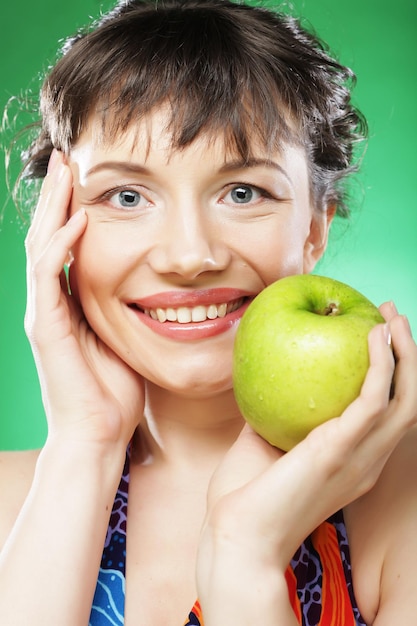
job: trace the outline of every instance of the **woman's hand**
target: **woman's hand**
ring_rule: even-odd
[[[82,209],[67,220],[72,190],[72,176],[61,152],[53,151],[47,175],[44,181],[35,215],[27,236],[27,279],[28,297],[25,326],[33,351],[40,379],[49,428],[49,435],[95,443],[121,443],[125,448],[143,412],[144,392],[140,376],[132,370],[99,339],[89,326],[76,299],[68,293],[67,280],[63,269],[72,247],[82,235],[87,225],[87,215]]]
[[[198,562],[197,577],[203,608],[211,599],[205,590],[213,588],[213,577],[221,574],[216,565],[223,552],[233,554],[229,561],[236,564],[237,572],[229,571],[229,575],[238,577],[243,563],[250,561],[255,572],[265,571],[269,580],[271,570],[283,575],[293,555],[306,536],[334,512],[363,495],[375,485],[389,457],[401,439],[417,422],[417,347],[413,340],[407,319],[398,314],[392,304],[387,303],[380,308],[388,323],[374,327],[369,336],[370,366],[359,397],[340,416],[314,429],[304,440],[286,454],[270,446],[246,426],[214,475],[209,489],[207,517],[202,533]],[[240,588],[241,598],[245,597],[245,588]]]
[[[38,459],[31,488],[0,554],[0,622],[6,624],[60,625],[87,624],[89,616],[110,515],[126,454],[126,447],[143,412],[144,396],[141,378],[100,341],[87,323],[75,298],[69,294],[63,267],[72,247],[83,234],[87,225],[87,216],[82,209],[68,220],[72,188],[71,173],[61,154],[54,151],[27,240],[28,272],[28,299],[25,323],[37,365],[48,422],[48,439]],[[25,600],[22,605],[22,589],[25,589]]]

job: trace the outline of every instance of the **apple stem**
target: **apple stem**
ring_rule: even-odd
[[[340,311],[338,306],[336,303],[332,302],[327,305],[328,306],[324,309],[323,314],[326,316],[334,316],[338,315]]]

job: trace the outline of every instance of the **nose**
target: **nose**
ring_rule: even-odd
[[[210,220],[204,214],[204,210],[194,205],[188,207],[183,206],[178,210],[169,211],[170,215],[160,230],[158,240],[149,252],[148,261],[156,273],[166,274],[175,273],[185,279],[193,279],[205,272],[216,272],[224,270],[230,262],[231,254],[229,249],[221,236],[221,228]]]

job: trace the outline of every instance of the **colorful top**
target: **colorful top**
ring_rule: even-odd
[[[300,626],[366,626],[355,601],[352,580],[348,540],[342,511],[339,511],[318,527],[304,542],[294,555],[286,574],[290,600]],[[89,626],[123,626],[124,618],[126,543],[126,533],[129,475],[129,454],[127,454],[123,473],[113,506],[89,622]],[[204,626],[200,605],[197,600],[183,626]]]

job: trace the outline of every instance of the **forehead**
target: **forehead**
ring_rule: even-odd
[[[288,139],[279,141],[279,145],[268,145],[255,133],[248,137],[247,152],[243,155],[228,129],[204,129],[187,145],[177,145],[175,133],[172,129],[173,119],[169,106],[162,106],[135,122],[130,124],[126,130],[114,132],[111,124],[105,125],[99,116],[92,116],[75,144],[70,151],[72,155],[90,152],[98,158],[102,155],[113,153],[124,154],[126,158],[140,157],[142,161],[147,161],[151,154],[157,153],[159,158],[168,164],[174,155],[179,156],[185,153],[209,152],[213,159],[224,162],[231,161],[273,160],[282,159],[290,152],[297,152],[301,158],[305,160],[305,150],[299,143]]]

